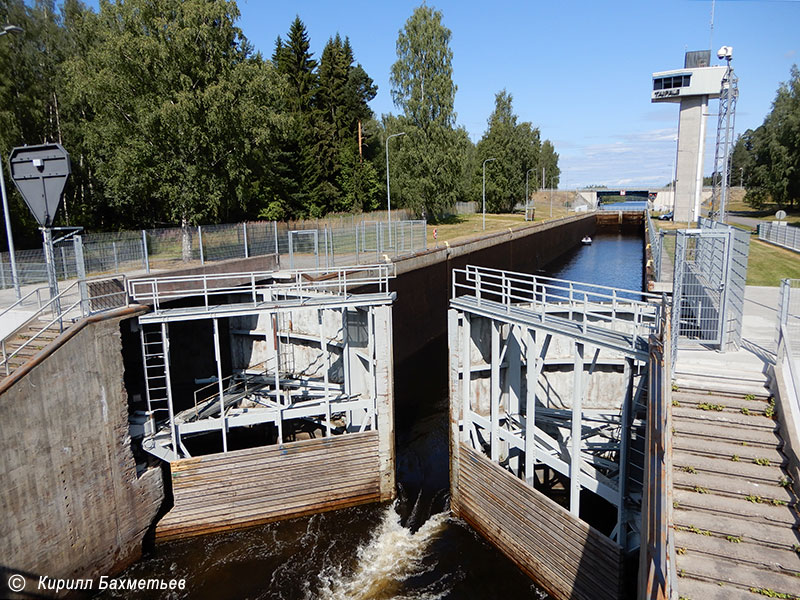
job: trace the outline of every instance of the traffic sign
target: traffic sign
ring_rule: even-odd
[[[51,227],[61,200],[67,179],[71,172],[71,167],[68,153],[59,143],[46,144],[13,148],[9,156],[9,166],[12,179],[34,217],[41,227]]]

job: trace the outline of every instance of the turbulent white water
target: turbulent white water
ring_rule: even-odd
[[[397,598],[403,581],[413,576],[422,574],[433,567],[424,565],[423,559],[427,556],[429,545],[445,528],[448,517],[447,513],[439,513],[431,516],[415,533],[401,525],[400,517],[391,505],[384,510],[379,526],[370,539],[358,549],[356,569],[350,574],[344,576],[341,565],[328,565],[319,576],[320,586],[306,597],[324,600],[386,600]],[[441,593],[433,594],[423,592],[411,596],[420,600],[438,598]]]

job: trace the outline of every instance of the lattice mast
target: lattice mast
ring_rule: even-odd
[[[718,57],[726,59],[727,67],[721,83],[714,167],[712,178],[712,194],[710,214],[712,218],[724,223],[726,219],[730,179],[730,162],[732,149],[734,141],[735,113],[738,96],[738,78],[735,74],[731,65],[732,53],[732,48],[724,45],[718,52]]]

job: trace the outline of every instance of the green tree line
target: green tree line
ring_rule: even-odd
[[[746,189],[745,201],[755,208],[762,208],[768,203],[773,203],[783,208],[800,208],[800,71],[795,64],[791,70],[789,81],[780,85],[770,111],[761,126],[754,130],[748,129],[737,140],[732,153],[730,178],[733,186],[743,181]]]
[[[0,38],[0,148],[4,162],[11,147],[57,141],[70,152],[73,167],[58,222],[100,230],[226,222],[248,219],[316,218],[330,212],[363,211],[386,207],[385,143],[388,135],[405,133],[390,140],[392,204],[434,219],[444,215],[456,200],[481,200],[475,184],[485,153],[497,154],[487,189],[487,208],[506,211],[524,197],[524,173],[531,168],[530,190],[541,188],[541,165],[558,182],[558,154],[530,123],[516,123],[509,94],[501,92],[484,137],[476,146],[456,120],[450,36],[440,12],[423,5],[416,9],[397,35],[397,61],[391,68],[392,97],[400,114],[376,118],[369,106],[378,88],[357,60],[349,39],[337,33],[330,37],[318,59],[311,54],[309,33],[299,16],[276,42],[270,58],[255,51],[237,24],[240,14],[233,0],[101,0],[97,12],[77,0],[7,0],[0,5],[0,22],[22,26],[25,34]],[[39,233],[11,184],[14,231],[24,244],[35,244]]]

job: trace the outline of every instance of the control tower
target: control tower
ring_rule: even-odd
[[[671,102],[680,104],[674,214],[674,221],[696,221],[700,214],[701,198],[703,179],[703,166],[709,98],[719,98],[722,80],[727,68],[723,66],[710,66],[710,50],[689,52],[685,54],[684,68],[653,73],[653,83],[651,101],[655,103]]]

